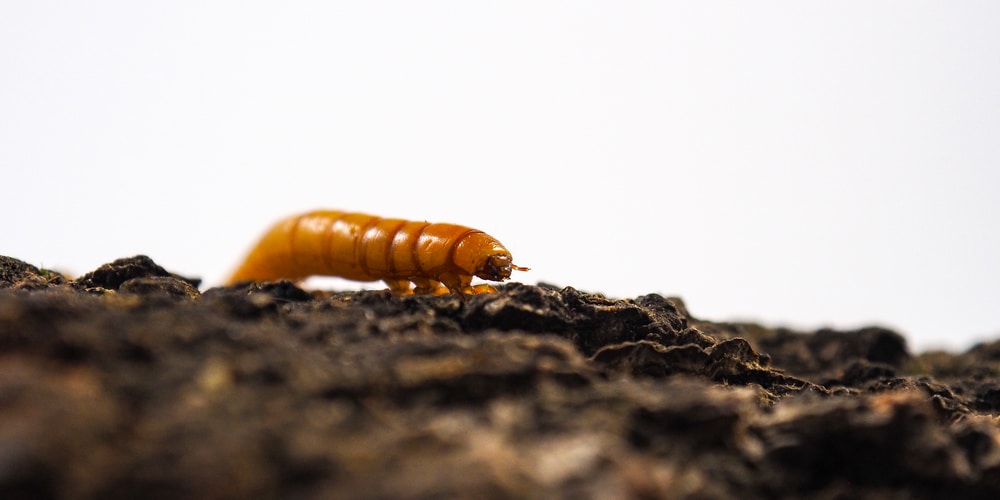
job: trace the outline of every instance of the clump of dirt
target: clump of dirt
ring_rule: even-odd
[[[980,345],[963,354],[933,353],[911,355],[901,335],[881,328],[803,333],[748,324],[715,323],[691,317],[681,299],[650,295],[617,301],[567,288],[506,284],[495,294],[472,296],[393,296],[386,292],[307,292],[285,281],[198,290],[198,281],[167,272],[145,255],[114,261],[75,280],[0,256],[0,498],[396,498],[455,497],[710,498],[837,497],[882,498],[995,497],[1000,494],[1000,342]]]

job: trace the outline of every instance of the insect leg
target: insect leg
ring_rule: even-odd
[[[410,281],[405,279],[401,280],[387,279],[382,280],[388,285],[390,291],[395,295],[409,295],[414,293],[410,288]]]
[[[494,293],[498,292],[494,287],[488,284],[484,283],[469,287],[465,293],[472,294]]]
[[[410,278],[416,285],[413,291],[414,294],[426,294],[441,295],[449,293],[449,290],[438,281],[427,278]]]
[[[493,287],[487,284],[481,284],[474,286],[470,286],[473,276],[469,275],[462,275],[448,274],[441,277],[442,283],[453,293],[462,295],[466,294],[473,295],[483,293],[495,293],[496,291]]]

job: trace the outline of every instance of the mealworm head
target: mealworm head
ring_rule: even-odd
[[[513,266],[511,254],[494,254],[488,256],[482,266],[476,271],[475,275],[483,279],[491,281],[502,281],[510,278]]]
[[[510,278],[513,269],[524,270],[512,263],[512,257],[510,253],[500,242],[488,235],[479,231],[474,231],[463,236],[457,243],[453,253],[453,262],[455,266],[467,273],[489,281],[502,281]]]
[[[511,262],[512,258],[510,254],[501,253],[497,254],[489,255],[481,268],[477,271],[475,275],[480,278],[493,281],[502,281],[510,278],[512,270],[523,271],[531,270],[529,268],[516,265]]]

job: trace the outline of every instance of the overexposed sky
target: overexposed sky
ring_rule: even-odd
[[[468,225],[497,236],[530,271],[514,278],[529,283],[542,281],[621,298],[653,292],[683,297],[694,315],[713,320],[744,319],[797,327],[883,325],[905,333],[913,349],[959,349],[1000,335],[1000,4],[994,1],[692,2],[452,2],[50,1],[6,2],[0,13],[0,253],[79,275],[115,258],[144,253],[174,272],[219,283],[264,229],[277,218],[319,207]]]

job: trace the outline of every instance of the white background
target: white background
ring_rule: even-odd
[[[694,315],[712,320],[745,319],[798,327],[884,325],[905,333],[913,349],[960,348],[1000,335],[1000,210],[1000,3],[995,1],[683,2],[365,2],[29,1],[0,6],[0,253],[79,275],[115,258],[143,253],[175,272],[219,284],[258,235],[277,218],[320,206],[473,226],[499,238],[530,271],[514,278],[527,283],[542,281],[621,298],[656,292],[683,297]]]

